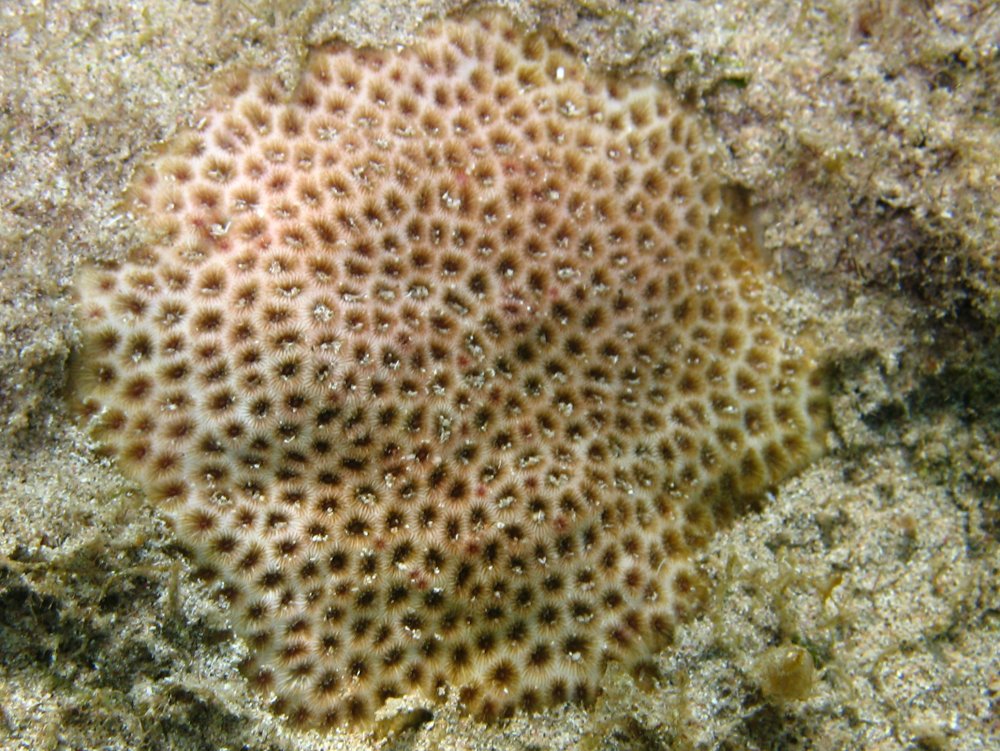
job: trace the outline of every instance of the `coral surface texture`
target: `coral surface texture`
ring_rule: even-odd
[[[493,12],[427,26],[417,43],[399,52],[320,49],[289,100],[268,80],[235,75],[196,127],[177,136],[135,179],[132,202],[157,238],[116,268],[86,269],[80,283],[81,408],[99,440],[142,485],[202,566],[220,575],[236,625],[254,650],[246,671],[296,723],[333,725],[366,719],[388,698],[415,690],[440,698],[455,690],[463,707],[485,719],[594,695],[608,659],[634,664],[671,639],[675,624],[705,593],[690,554],[739,506],[815,454],[826,416],[821,376],[804,349],[780,331],[762,300],[761,273],[746,240],[724,220],[718,184],[695,125],[659,84],[598,77],[540,34],[524,35],[505,14]]]

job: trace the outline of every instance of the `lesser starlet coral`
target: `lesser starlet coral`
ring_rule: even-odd
[[[81,410],[101,443],[142,486],[201,565],[219,575],[235,627],[251,646],[250,681],[274,694],[277,709],[305,726],[364,721],[390,697],[416,690],[434,698],[455,694],[464,708],[483,719],[594,696],[606,661],[640,662],[670,640],[677,621],[696,608],[704,591],[692,554],[733,511],[815,455],[823,429],[824,394],[816,365],[795,338],[783,332],[762,298],[766,279],[746,237],[726,222],[718,183],[695,121],[657,82],[598,76],[545,34],[525,34],[501,11],[428,24],[414,45],[393,52],[333,46],[315,51],[290,98],[271,79],[231,76],[200,122],[177,136],[136,175],[131,205],[157,238],[116,267],[89,268],[80,278]]]

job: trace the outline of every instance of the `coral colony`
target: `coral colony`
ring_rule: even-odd
[[[692,555],[737,509],[818,452],[825,401],[817,368],[801,347],[779,329],[762,299],[764,281],[746,240],[724,220],[718,185],[693,120],[654,82],[600,77],[543,34],[526,35],[501,12],[431,23],[412,47],[391,52],[334,47],[316,51],[290,98],[271,79],[232,76],[200,123],[178,136],[136,176],[131,200],[157,239],[115,268],[89,268],[79,279],[80,319],[85,338],[79,407],[98,440],[145,489],[199,563],[221,580],[234,624],[252,649],[246,673],[292,721],[311,727],[364,722],[390,697],[417,691],[435,699],[455,696],[463,710],[486,719],[594,697],[607,660],[639,665],[670,640],[675,626],[705,595]]]

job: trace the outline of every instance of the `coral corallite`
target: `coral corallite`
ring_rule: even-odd
[[[201,566],[220,577],[236,629],[250,644],[249,680],[274,695],[276,709],[305,726],[365,721],[389,697],[417,690],[435,699],[454,694],[465,710],[485,719],[594,696],[607,660],[638,664],[670,640],[674,627],[705,596],[693,552],[742,505],[817,453],[824,426],[824,396],[818,369],[801,346],[779,329],[763,301],[764,279],[747,243],[724,219],[719,189],[693,120],[654,82],[599,77],[545,35],[525,35],[501,12],[431,23],[408,49],[385,51],[328,48],[314,52],[294,94],[287,98],[275,82],[254,76],[230,77],[204,119],[155,155],[135,179],[131,201],[156,238],[118,266],[86,269],[79,282],[83,350],[79,406],[97,438],[144,487]]]

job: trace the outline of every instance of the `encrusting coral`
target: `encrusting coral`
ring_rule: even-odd
[[[741,505],[817,453],[824,427],[824,395],[818,369],[802,347],[778,328],[762,299],[763,277],[747,241],[725,221],[717,182],[693,121],[657,83],[600,77],[544,35],[523,33],[501,12],[431,23],[412,47],[391,52],[332,47],[316,51],[291,98],[273,80],[233,76],[199,124],[178,136],[136,176],[131,200],[157,237],[116,268],[88,268],[79,279],[80,321],[85,336],[78,404],[95,435],[170,519],[180,540],[223,584],[235,625],[253,649],[246,671],[255,685],[274,692],[276,709],[302,725],[364,722],[389,697],[417,690],[437,699],[455,692],[464,709],[486,719],[595,695],[606,660],[637,664],[670,640],[676,622],[697,607],[704,591],[692,552]]]

